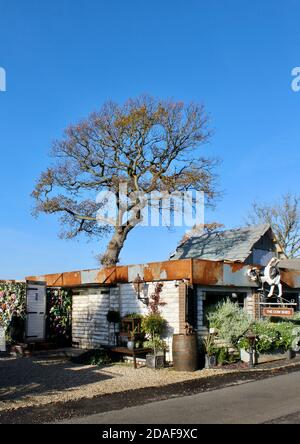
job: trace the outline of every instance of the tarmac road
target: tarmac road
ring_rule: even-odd
[[[161,401],[115,411],[77,418],[61,423],[86,424],[217,424],[248,424],[273,423],[300,423],[300,370],[296,372],[233,386],[189,396]]]

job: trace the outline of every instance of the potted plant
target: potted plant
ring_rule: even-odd
[[[146,356],[146,363],[147,367],[154,368],[160,368],[164,367],[165,356],[166,346],[165,342],[161,338],[161,336],[165,327],[166,323],[165,319],[161,315],[160,313],[151,313],[144,317],[142,321],[142,331],[147,335],[148,339],[144,344],[144,348],[150,348],[152,351],[152,353]]]
[[[150,340],[145,342],[144,345],[145,348],[150,348],[153,352],[146,355],[146,366],[150,368],[164,368],[165,362],[165,353],[167,349],[167,346],[165,342],[159,336],[155,336]]]
[[[134,349],[136,345],[135,340],[136,342],[138,330],[138,327],[135,327],[133,330],[128,333],[127,349],[128,348],[130,350],[134,350]]]
[[[216,366],[217,362],[216,352],[217,350],[216,349],[214,337],[212,334],[208,334],[207,336],[203,338],[202,342],[205,354],[205,369],[209,369]]]

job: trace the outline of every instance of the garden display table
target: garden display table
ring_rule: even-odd
[[[126,347],[113,347],[109,349],[111,351],[110,352],[122,355],[133,356],[134,368],[137,369],[137,365],[136,358],[138,356],[145,355],[151,352],[153,350],[149,348],[138,348],[131,350]]]

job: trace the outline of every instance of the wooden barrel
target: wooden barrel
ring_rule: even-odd
[[[197,338],[196,334],[187,335],[183,334],[173,335],[173,366],[176,371],[196,371],[198,368],[198,355]]]

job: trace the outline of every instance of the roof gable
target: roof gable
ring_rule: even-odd
[[[271,229],[270,225],[265,224],[263,225],[256,225],[243,228],[228,230],[200,235],[194,235],[186,241],[179,245],[175,253],[169,258],[172,260],[190,258],[198,258],[217,261],[221,261],[223,260],[245,262],[251,253],[254,245]]]

